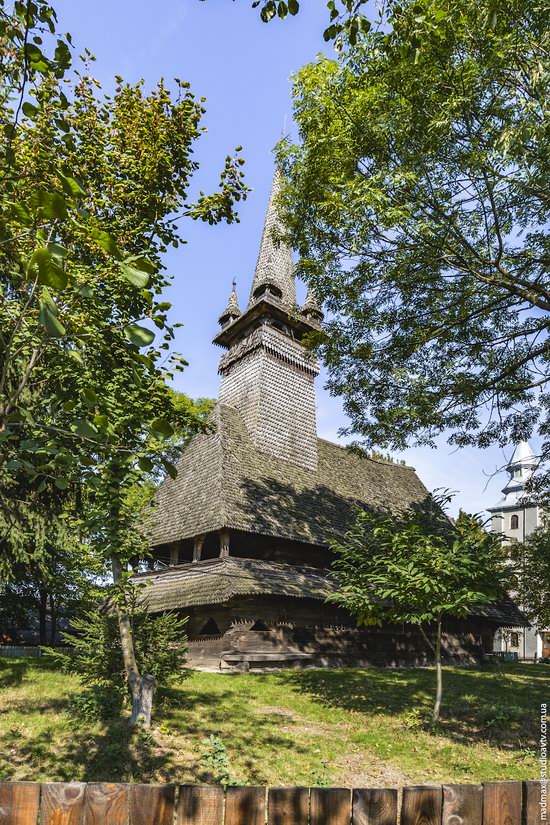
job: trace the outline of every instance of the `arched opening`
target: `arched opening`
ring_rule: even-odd
[[[510,525],[510,529],[514,530],[515,529],[519,529],[519,516],[517,515],[513,515],[511,516]]]
[[[257,619],[250,629],[252,631],[267,631],[268,629],[267,625],[262,621]]]
[[[199,635],[221,635],[221,632],[219,626],[213,618],[209,618],[205,624],[200,631]]]

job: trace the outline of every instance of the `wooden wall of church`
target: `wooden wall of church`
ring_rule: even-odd
[[[403,626],[385,626],[381,628],[357,628],[344,613],[318,601],[300,599],[286,600],[285,616],[273,598],[249,597],[223,605],[203,606],[192,611],[189,618],[189,656],[191,664],[217,666],[222,659],[240,657],[253,663],[256,655],[258,667],[268,666],[270,658],[275,666],[312,664],[353,665],[420,665],[428,663],[430,659],[425,643],[416,628]],[[443,639],[444,654],[449,661],[464,662],[478,661],[492,646],[492,629],[487,622],[471,620],[449,620],[446,624]]]

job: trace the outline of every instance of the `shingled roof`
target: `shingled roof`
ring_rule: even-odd
[[[384,507],[397,512],[425,499],[428,494],[412,468],[364,457],[323,439],[318,439],[318,468],[311,470],[256,449],[238,410],[218,403],[210,419],[210,431],[196,435],[187,446],[178,464],[178,476],[163,482],[155,495],[155,508],[148,532],[151,544],[155,546],[226,528],[323,545],[331,538],[340,536],[349,528],[354,503],[370,509]]]
[[[162,570],[134,576],[132,581],[145,585],[141,596],[150,613],[190,608],[201,605],[220,604],[234,598],[254,595],[305,598],[323,601],[336,589],[336,585],[328,570],[310,567],[257,560],[225,557],[184,564]],[[472,616],[483,617],[502,625],[519,626],[527,624],[523,615],[511,600],[506,599],[493,604],[478,607],[471,611]]]

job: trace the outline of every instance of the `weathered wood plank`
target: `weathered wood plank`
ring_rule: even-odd
[[[521,825],[522,813],[522,782],[496,782],[483,784],[483,825]]]
[[[312,788],[310,799],[310,821],[311,825],[349,825],[351,812],[351,790],[346,788]]]
[[[40,825],[80,825],[83,817],[86,784],[82,783],[74,783],[46,783],[42,785],[40,804]]]
[[[222,786],[205,786],[181,785],[179,791],[177,809],[177,825],[222,825],[224,809],[224,794]]]
[[[442,825],[482,825],[483,813],[483,788],[479,785],[443,785],[443,802]]]
[[[124,785],[112,783],[92,783],[86,786],[84,809],[84,825],[126,825],[128,816],[128,788]]]
[[[268,825],[308,825],[309,803],[309,789],[304,787],[283,787],[279,788],[270,788],[268,794]]]
[[[30,782],[6,782],[0,784],[0,825],[36,825],[39,809],[40,785]]]
[[[544,820],[542,819],[541,796],[541,781],[527,781],[523,783],[524,787],[523,800],[523,825],[544,825]],[[546,823],[550,822],[550,784],[548,782],[546,804],[547,809],[546,816]]]
[[[442,788],[433,786],[411,786],[403,788],[403,798],[401,814],[401,825],[441,825],[442,811]]]
[[[172,825],[174,816],[175,796],[175,785],[158,785],[136,784],[129,787],[129,825]]]
[[[225,825],[265,825],[265,788],[261,787],[229,787],[226,792]]]
[[[353,825],[396,825],[397,819],[397,789],[368,789],[358,788],[353,790],[352,801],[352,819]]]

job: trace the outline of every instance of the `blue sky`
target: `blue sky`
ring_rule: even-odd
[[[177,77],[190,82],[195,95],[206,97],[205,135],[196,145],[196,158],[202,166],[195,181],[197,190],[215,188],[225,156],[241,144],[246,161],[247,184],[254,189],[241,210],[240,225],[212,227],[190,222],[182,227],[188,244],[167,254],[166,263],[175,280],[167,298],[173,302],[172,318],[185,324],[178,332],[176,348],[191,363],[176,385],[191,396],[216,397],[218,390],[217,365],[221,352],[210,343],[217,329],[216,320],[225,305],[232,280],[235,276],[241,305],[247,302],[273,170],[271,150],[280,135],[286,118],[287,133],[296,134],[292,128],[290,75],[325,47],[322,36],[326,13],[325,0],[304,0],[298,17],[263,25],[247,0],[54,0],[61,30],[70,30],[78,52],[87,46],[97,58],[92,71],[108,92],[112,87],[115,73],[133,83],[144,77],[147,87],[163,76],[167,81]],[[436,450],[412,447],[400,456],[413,465],[428,488],[446,487],[457,491],[453,511],[460,506],[475,513],[498,500],[507,474],[490,477],[512,451],[494,447],[484,451],[471,449],[455,450],[442,441]],[[319,435],[336,441],[339,428],[346,424],[339,400],[324,392],[321,374],[317,394]]]

